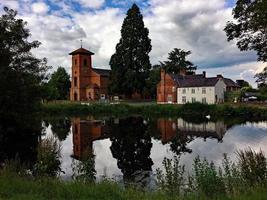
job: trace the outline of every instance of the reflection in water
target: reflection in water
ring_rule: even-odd
[[[14,120],[12,121],[6,121],[3,119],[0,120],[0,167],[7,160],[18,158],[19,160],[31,169],[36,161],[37,155],[37,150],[38,142],[40,141],[40,137],[42,132],[42,127],[41,122],[34,118],[33,118],[29,124],[28,118],[21,121]]]
[[[72,157],[78,160],[83,161],[86,156],[94,156],[94,153],[98,154],[100,152],[94,152],[93,147],[94,141],[98,141],[104,139],[109,138],[111,142],[110,148],[112,155],[117,161],[117,166],[122,172],[124,181],[126,184],[130,182],[137,182],[143,186],[149,186],[153,162],[150,156],[151,153],[152,143],[151,135],[156,138],[160,138],[163,144],[169,143],[171,151],[178,155],[185,153],[191,153],[193,150],[186,146],[197,137],[208,138],[215,138],[219,141],[221,141],[227,129],[226,125],[222,122],[208,122],[200,124],[195,124],[187,122],[181,119],[169,119],[145,120],[141,117],[137,117],[117,118],[109,118],[105,120],[96,120],[90,116],[85,119],[77,118],[72,118],[72,127],[73,153]]]
[[[112,143],[111,147],[110,147],[113,157],[117,159],[118,168],[122,170],[124,180],[126,184],[130,182],[133,183],[138,183],[141,185],[146,187],[149,186],[150,176],[152,169],[153,162],[150,156],[152,146],[151,137],[147,130],[147,125],[144,124],[142,117],[128,117],[130,118],[116,119],[115,122],[117,123],[112,123],[111,130],[112,130],[110,139]]]
[[[199,137],[206,139],[207,138],[214,138],[221,142],[223,137],[227,130],[227,126],[221,121],[215,122],[206,122],[198,124],[187,122],[180,118],[176,119],[157,119],[157,126],[159,130],[161,137],[162,143],[165,144],[171,142],[170,146],[172,151],[178,155],[185,153],[191,153],[193,149],[187,148],[187,144],[191,142],[194,138]]]

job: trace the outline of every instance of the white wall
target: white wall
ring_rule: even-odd
[[[224,94],[226,90],[226,85],[222,79],[219,79],[215,86],[215,97],[217,94],[217,102],[224,102]]]
[[[184,104],[182,100],[183,96],[186,96],[186,102],[192,103],[192,98],[195,98],[196,102],[202,102],[202,98],[206,98],[206,103],[210,104],[214,104],[215,102],[215,87],[213,86],[211,87],[196,87],[178,88],[177,91],[177,103],[180,104]],[[202,92],[202,88],[206,88],[206,94],[203,94]],[[185,94],[183,94],[183,89],[187,90]],[[195,93],[192,93],[192,89],[195,89]]]

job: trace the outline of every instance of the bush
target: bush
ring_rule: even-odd
[[[37,150],[37,161],[33,168],[34,175],[39,176],[43,176],[54,177],[58,175],[61,171],[60,164],[61,164],[60,159],[61,155],[60,154],[61,148],[58,142],[54,137],[50,137],[50,138],[43,139],[40,143]]]

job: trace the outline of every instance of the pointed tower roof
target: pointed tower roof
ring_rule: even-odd
[[[81,47],[81,48],[78,49],[68,54],[71,55],[81,54],[88,55],[94,55],[94,53],[88,50]]]

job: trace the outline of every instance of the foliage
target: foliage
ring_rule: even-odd
[[[267,31],[266,33],[267,25],[267,2],[264,0],[237,0],[235,8],[233,10],[233,16],[236,21],[229,22],[228,20],[226,27],[224,29],[228,38],[228,41],[236,39],[238,48],[242,51],[253,50],[257,52],[259,62],[260,61],[267,61]]]
[[[267,88],[267,67],[265,67],[262,72],[258,73],[255,75],[256,81],[258,83],[258,87],[261,88]]]
[[[53,137],[49,137],[51,138],[46,138],[41,141],[38,147],[37,152],[38,152],[37,157],[37,161],[35,165],[34,164],[34,169],[33,171],[36,176],[43,176],[54,177],[58,175],[61,171],[60,164],[61,164],[60,159],[61,155],[60,154],[61,149],[60,145],[57,140]]]
[[[222,177],[221,171],[218,172],[213,162],[209,162],[205,159],[201,161],[199,157],[196,157],[194,161],[194,166],[193,164],[194,170],[194,174],[193,178],[195,182],[196,183],[192,185],[195,185],[196,189],[199,193],[203,193],[207,196],[209,196],[220,195],[225,194],[225,188]]]
[[[160,190],[162,190],[170,195],[178,195],[182,192],[180,191],[185,188],[185,175],[184,177],[185,170],[185,166],[180,164],[180,157],[175,156],[173,160],[165,157],[162,163],[165,170],[165,174],[162,169],[157,169],[156,173],[157,177],[157,184]]]
[[[251,106],[253,105],[238,105],[240,104],[232,105],[228,104],[218,105],[212,105],[197,103],[190,103],[183,105],[174,105],[140,104],[135,105],[129,104],[92,104],[88,106],[75,103],[53,103],[43,104],[42,111],[42,115],[67,115],[71,116],[76,115],[89,115],[87,114],[102,115],[111,114],[117,116],[124,116],[136,114],[141,114],[144,116],[180,116],[186,119],[195,120],[206,119],[206,115],[210,115],[212,119],[225,118],[229,118],[240,117],[245,120],[248,119],[267,119],[267,110],[265,106],[259,105]]]
[[[67,137],[70,132],[71,124],[71,122],[69,118],[67,117],[63,117],[65,118],[54,118],[49,120],[48,123],[52,124],[51,125],[51,129],[53,133],[60,141],[64,141]]]
[[[243,151],[239,151],[237,152],[238,158],[238,166],[240,170],[241,175],[244,180],[249,186],[253,186],[257,184],[264,184],[267,179],[267,167],[266,158],[263,153],[262,151],[261,151],[257,153],[251,149],[250,149]]]
[[[239,91],[226,91],[225,94],[225,102],[235,102],[235,100],[237,101],[241,101],[242,96],[242,92],[238,90]]]
[[[167,73],[171,73],[178,74],[181,72],[185,72],[187,74],[193,74],[197,67],[191,62],[185,58],[191,54],[191,51],[186,51],[181,49],[175,48],[169,53],[168,60],[169,61],[163,61],[165,62],[161,63],[162,67]]]
[[[5,13],[0,18],[0,74],[0,114],[1,116],[22,115],[29,114],[37,110],[40,100],[41,95],[40,92],[40,82],[46,78],[46,72],[48,68],[46,65],[46,59],[38,59],[34,57],[30,51],[36,48],[40,45],[40,42],[36,41],[29,42],[30,32],[26,27],[26,23],[21,19],[16,19],[17,12],[6,7],[4,9]]]
[[[43,95],[43,99],[50,100],[64,100],[68,99],[69,95],[69,92],[71,84],[70,80],[70,76],[63,67],[58,67],[58,69],[53,73],[52,74],[50,80],[47,82],[42,83]]]
[[[137,5],[133,3],[133,6],[128,10],[126,18],[124,19],[121,31],[121,38],[119,42],[116,47],[116,52],[112,56],[110,60],[111,72],[111,84],[109,89],[111,93],[130,95],[136,92],[141,94],[143,92],[146,82],[146,80],[149,76],[149,71],[151,67],[149,57],[149,53],[151,50],[151,41],[148,36],[149,32],[147,28],[144,26],[143,17]]]
[[[73,172],[73,179],[79,181],[86,183],[90,183],[92,182],[96,179],[96,175],[94,155],[90,155],[87,151],[88,154],[83,156],[83,158],[79,161],[75,161],[74,159],[72,164]]]
[[[147,96],[153,99],[156,99],[157,95],[157,85],[160,81],[160,67],[158,65],[154,65],[156,66],[153,66],[149,73],[149,76],[147,80],[146,81],[146,85],[143,93],[145,97]]]

